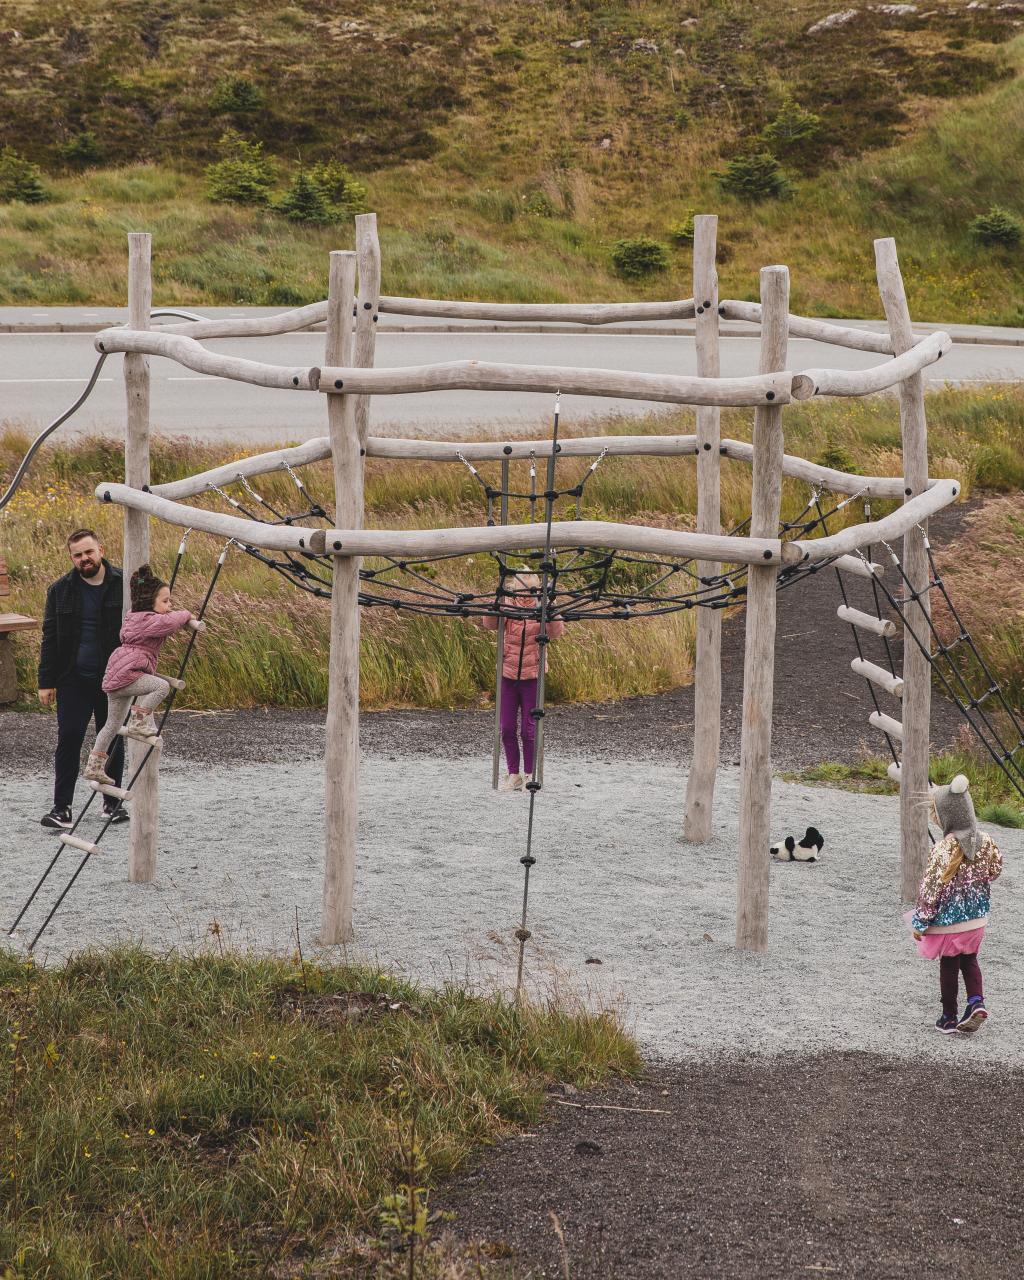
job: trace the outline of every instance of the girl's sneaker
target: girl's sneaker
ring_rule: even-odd
[[[92,781],[105,785],[115,785],[114,779],[107,774],[103,767],[107,758],[106,754],[94,751],[89,754],[86,765],[82,773],[82,779]]]
[[[970,1034],[978,1030],[988,1017],[988,1012],[985,1007],[983,999],[979,997],[968,1002],[966,1010],[957,1027],[958,1031]]]
[[[947,1034],[955,1034],[958,1030],[958,1023],[956,1015],[943,1013],[936,1022],[936,1028],[940,1033]]]
[[[522,774],[517,773],[509,775],[506,786],[507,791],[521,791],[524,787],[524,779]]]

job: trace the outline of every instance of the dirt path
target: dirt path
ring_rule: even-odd
[[[917,1065],[855,1052],[656,1068],[637,1086],[622,1083],[586,1097],[553,1093],[547,1122],[487,1154],[458,1184],[433,1197],[432,1206],[455,1212],[458,1238],[486,1241],[485,1256],[509,1255],[518,1277],[571,1277],[575,1280],[750,1280],[788,1280],[802,1276],[895,1280],[906,1275],[1001,1280],[1019,1273],[1024,1231],[1020,1206],[1019,1148],[1024,1108],[1024,1074],[980,1074],[971,1064],[972,1042],[963,1036],[948,1042],[949,1065]],[[694,999],[694,1016],[714,1016],[710,999]],[[552,1213],[565,1237],[565,1254],[556,1236]],[[579,1102],[626,1110],[580,1109]]]

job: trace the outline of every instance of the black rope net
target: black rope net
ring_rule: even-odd
[[[620,620],[657,616],[697,607],[723,609],[745,601],[747,565],[733,565],[714,575],[700,575],[696,560],[582,547],[556,552],[525,550],[513,557],[495,552],[483,556],[495,565],[486,586],[469,587],[465,580],[463,553],[417,558],[366,557],[361,566],[359,600],[364,607],[387,607],[411,613],[463,617],[539,617],[540,606],[519,609],[510,599],[522,593],[514,579],[547,564],[549,615],[565,621]],[[511,500],[528,504],[532,524],[540,507],[545,523],[553,517],[559,503],[571,501],[570,518],[582,519],[584,488],[606,456],[603,452],[570,487],[539,489],[535,459],[530,459],[530,490],[520,491],[505,483],[494,487],[465,457],[459,457],[484,492],[487,526],[496,526],[498,503],[504,518]],[[269,501],[244,477],[209,488],[242,517],[267,525],[295,525],[318,519],[328,528],[334,524],[331,514],[312,494],[291,467],[288,471],[303,507],[286,513]],[[242,550],[300,590],[317,597],[331,597],[333,558],[330,554],[272,552],[242,543]],[[811,537],[853,500],[850,496],[823,510],[816,490],[800,512],[780,525],[780,537],[786,540]],[[777,575],[780,589],[822,569],[829,561],[783,567]],[[741,536],[750,525],[749,517],[730,532]]]

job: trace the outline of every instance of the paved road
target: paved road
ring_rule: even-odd
[[[654,332],[643,336],[623,333],[481,332],[384,332],[378,339],[377,362],[380,366],[411,365],[471,357],[502,361],[655,372],[696,373],[693,337]],[[318,394],[254,388],[198,375],[167,360],[153,359],[152,421],[155,431],[204,439],[228,438],[255,441],[301,440],[326,433],[325,399]],[[20,333],[0,333],[0,421],[19,423],[31,431],[43,426],[72,402],[93,367],[96,358],[91,336],[83,333]],[[552,400],[549,395],[470,392],[437,392],[377,398],[373,430],[386,434],[465,435],[484,428],[499,434],[521,434],[548,426]],[[957,346],[926,373],[931,383],[1024,381],[1024,347],[973,343]],[[209,343],[212,350],[283,364],[317,364],[322,360],[323,336],[315,332],[260,339],[225,339]],[[124,417],[120,357],[111,357],[90,400],[61,433],[119,432]],[[857,368],[877,363],[879,356],[796,339],[789,344],[791,369],[825,366]],[[592,397],[568,397],[563,400],[563,420],[568,422],[597,413],[642,413],[665,406]],[[736,336],[722,344],[722,375],[729,376],[757,371],[758,339]]]

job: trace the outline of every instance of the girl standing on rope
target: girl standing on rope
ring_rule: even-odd
[[[125,735],[136,739],[149,740],[158,733],[153,712],[174,687],[183,687],[183,681],[155,675],[159,651],[167,636],[188,626],[197,631],[205,630],[205,624],[187,610],[172,610],[168,585],[154,575],[148,565],[142,565],[132,576],[130,584],[131,609],[126,616],[120,632],[121,643],[108,660],[102,688],[108,697],[108,718],[99,734],[82,775],[84,779],[110,785],[112,781],[103,768],[110,747],[134,698],[140,699],[132,708]]]
[[[983,997],[982,977],[977,955],[983,939],[990,905],[990,886],[1002,871],[1002,854],[989,835],[978,830],[967,778],[960,773],[947,786],[932,787],[932,803],[944,838],[933,847],[910,921],[919,955],[927,959],[939,958],[942,1011],[935,1028],[945,1034],[976,1031],[988,1016]],[[963,1017],[957,1018],[959,977],[962,971],[968,999]]]
[[[533,773],[536,721],[532,715],[537,705],[537,692],[542,647],[538,642],[540,622],[534,617],[505,616],[504,625],[500,694],[500,728],[509,776],[507,790],[523,790],[525,783],[524,774],[520,772],[520,735],[522,742],[522,763],[526,776]],[[536,610],[541,582],[538,574],[517,574],[512,580],[513,594],[509,596],[509,605],[517,611]],[[549,639],[556,639],[564,633],[565,622],[549,617],[546,630]],[[498,631],[498,617],[484,616],[478,620],[483,629]]]

